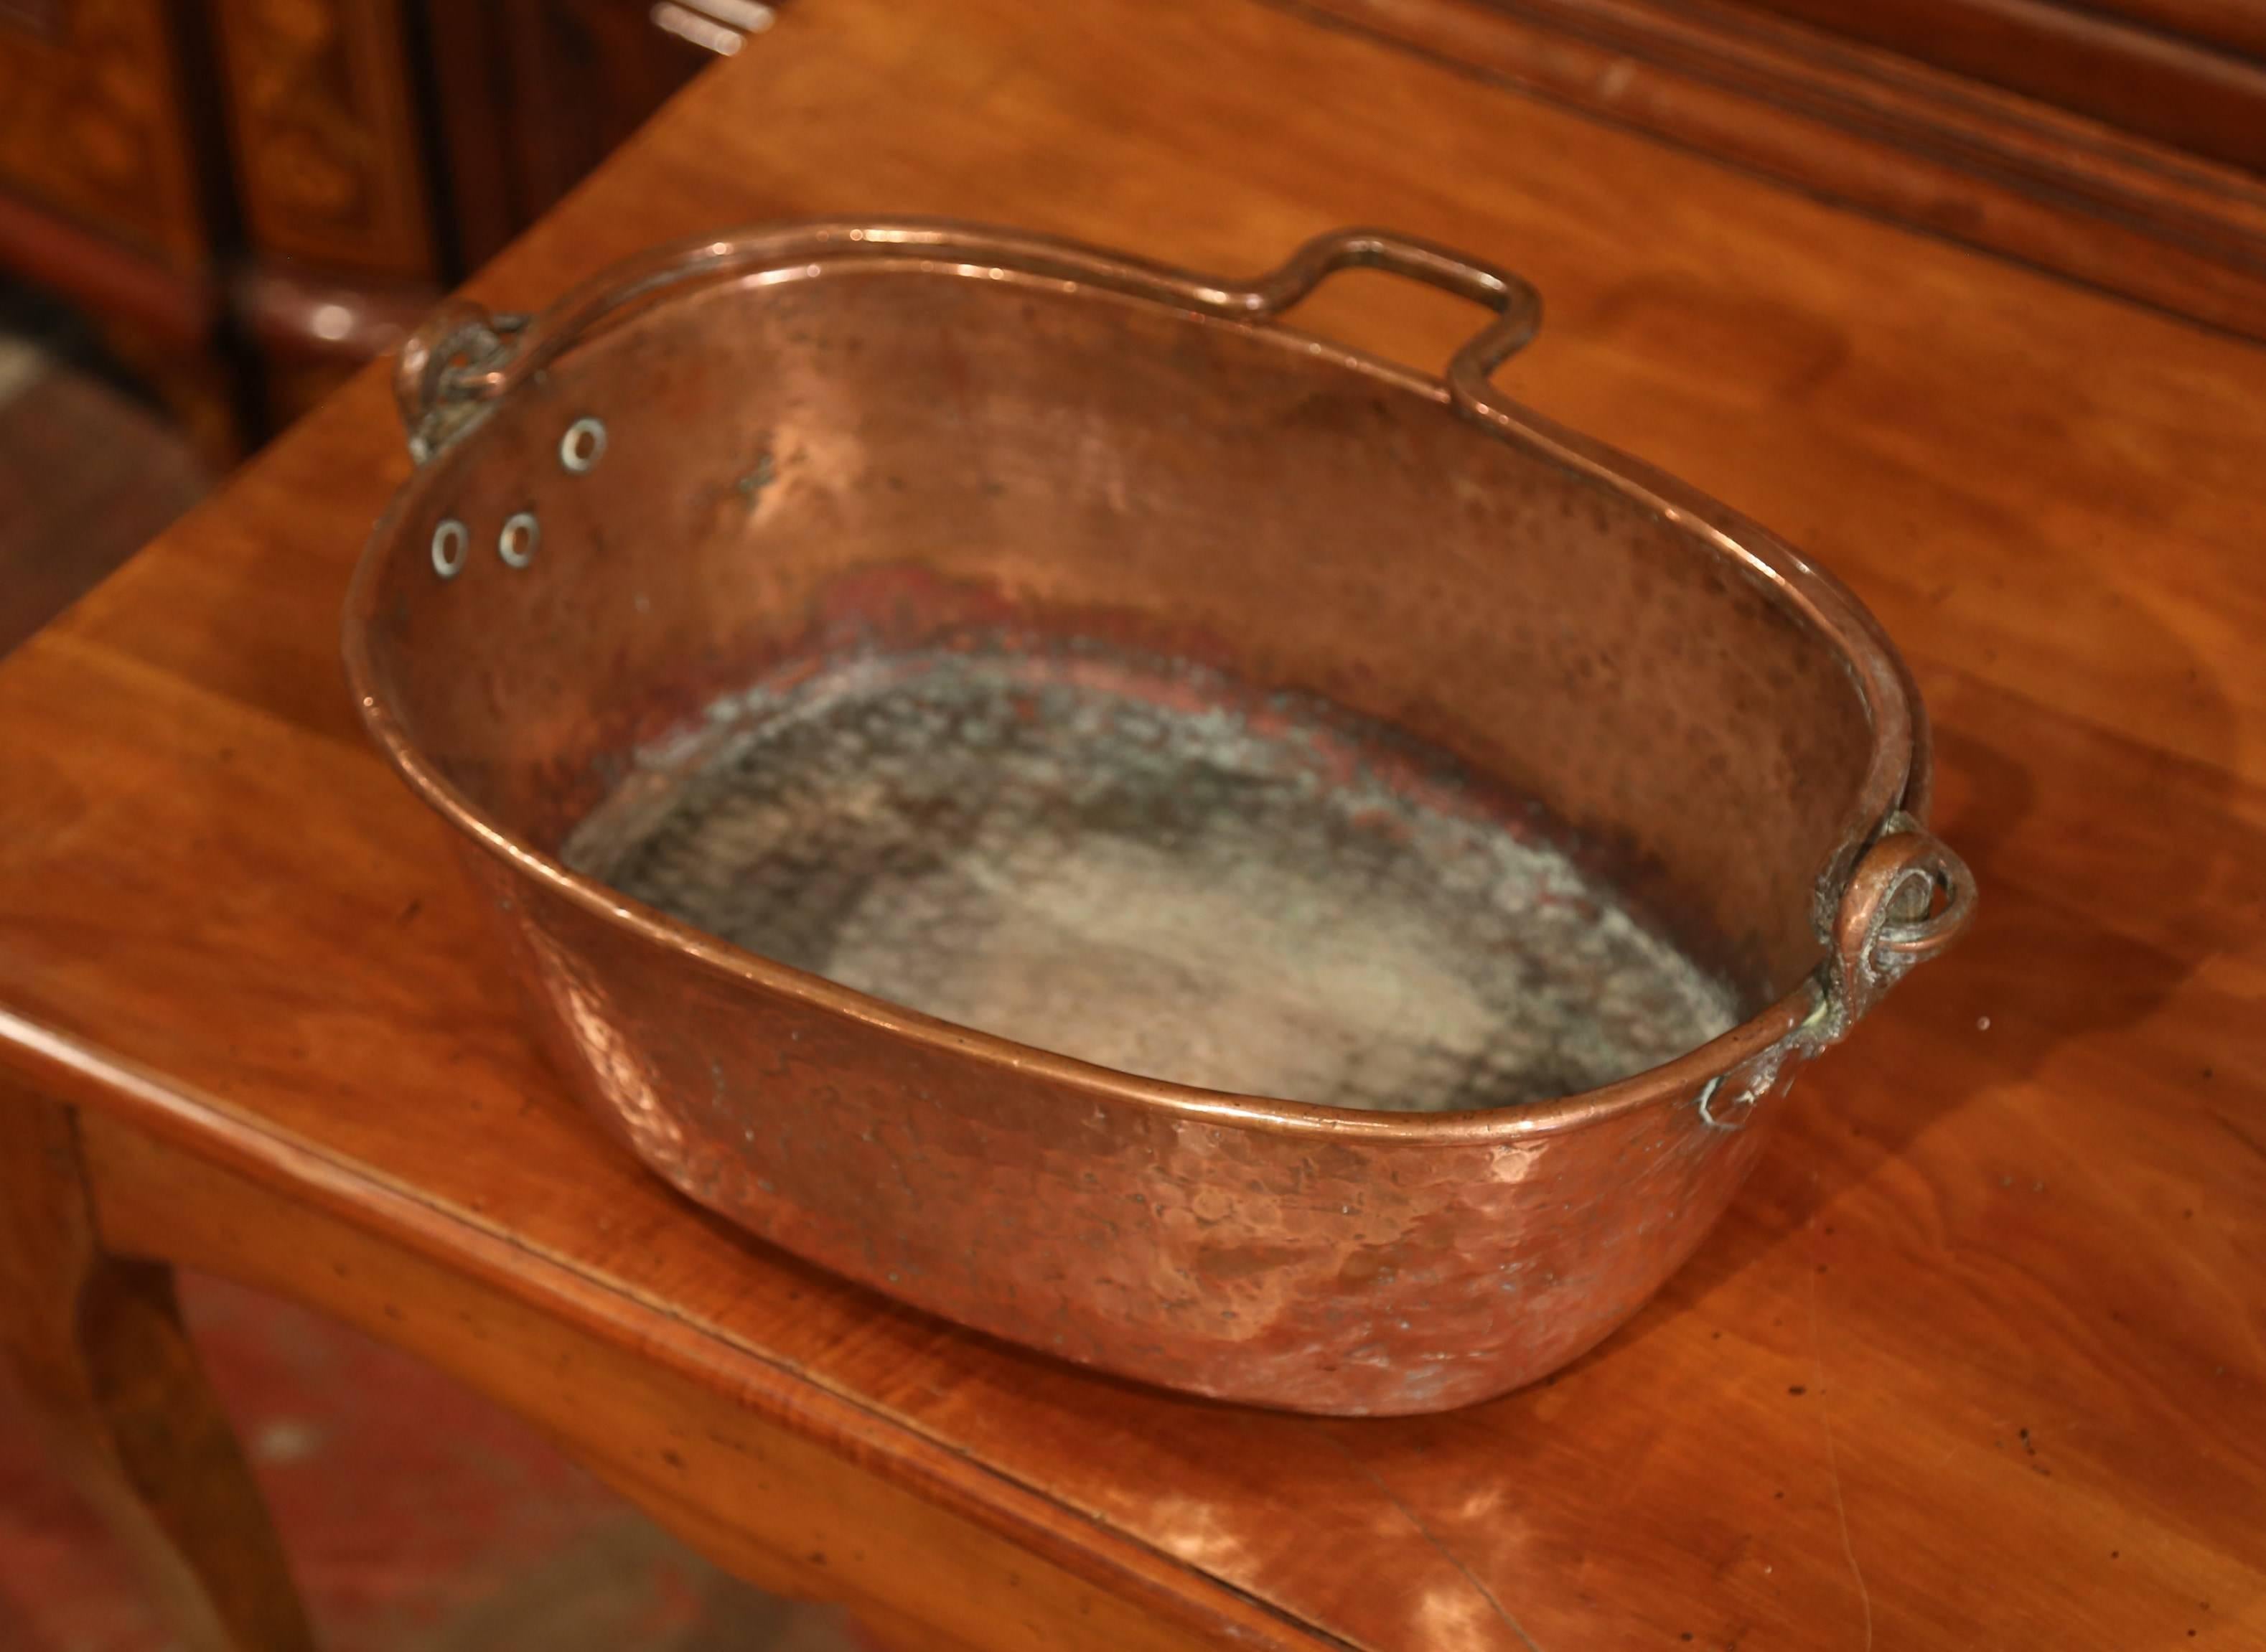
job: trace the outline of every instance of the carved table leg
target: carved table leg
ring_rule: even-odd
[[[107,1522],[157,1591],[175,1632],[190,1652],[312,1652],[313,1639],[257,1488],[179,1318],[170,1267],[107,1255],[98,1243],[71,1112],[0,1080],[0,1363],[28,1399],[32,1416],[78,1488]]]

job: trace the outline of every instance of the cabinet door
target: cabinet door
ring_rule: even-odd
[[[127,249],[179,276],[194,277],[207,259],[194,157],[197,148],[183,99],[181,44],[174,31],[180,20],[166,0],[0,0],[0,192]]]
[[[422,282],[440,276],[402,0],[207,0],[217,26],[238,200],[248,237],[260,260],[288,259],[312,270],[367,282]]]

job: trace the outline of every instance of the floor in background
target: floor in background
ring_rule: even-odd
[[[529,1426],[424,1363],[308,1312],[218,1280],[183,1275],[183,1308],[268,1500],[325,1652],[857,1652],[859,1643],[833,1609],[778,1601],[719,1573],[562,1456]],[[0,1389],[0,1652],[159,1652],[173,1645],[103,1531],[51,1469],[26,1419]]]
[[[94,584],[200,498],[209,482],[186,443],[157,413],[100,369],[99,360],[70,324],[18,289],[0,288],[0,653],[6,652]]]
[[[776,1600],[724,1577],[563,1458],[525,1425],[420,1363],[299,1309],[216,1281],[184,1276],[183,1305],[259,1475],[326,1652],[850,1652],[857,1644],[835,1612]],[[30,635],[195,501],[208,485],[184,442],[102,364],[67,318],[20,290],[0,287],[0,654]],[[0,1382],[0,1652],[159,1652],[173,1644],[99,1529],[49,1467],[27,1423]]]

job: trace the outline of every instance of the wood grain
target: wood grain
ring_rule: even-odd
[[[1295,1626],[1217,1590],[1200,1612],[1179,1566],[949,1453],[853,1399],[817,1391],[744,1351],[497,1238],[468,1251],[420,1202],[275,1138],[240,1129],[224,1152],[252,1175],[185,1157],[125,1124],[93,1118],[87,1129],[106,1237],[128,1251],[158,1251],[310,1302],[433,1360],[551,1430],[599,1474],[710,1555],[774,1593],[839,1599],[885,1620],[909,1619],[953,1639],[1013,1652],[1045,1652],[1081,1641],[1140,1652],[1227,1643],[1274,1648],[1304,1643]],[[260,1184],[282,1172],[288,1194]],[[968,1517],[977,1497],[990,1525]],[[377,1215],[384,1232],[356,1232]]]
[[[2118,16],[2160,31],[2218,45],[2255,58],[2266,59],[2266,11],[2253,0],[2094,0],[2091,9]]]
[[[2210,6],[2209,0],[2111,0],[2108,5],[2062,0],[1746,0],[1757,7],[1800,18],[1832,30],[2201,154],[2255,170],[2266,170],[2266,62],[2255,59],[2265,22],[2256,7]]]
[[[1488,77],[1684,145],[1844,204],[2174,310],[2256,339],[2266,326],[2266,181],[1929,65],[1723,0],[1281,0],[1296,10],[1342,23]]]
[[[1983,880],[1980,926],[1812,1072],[1726,1224],[1635,1323],[1552,1384],[1446,1417],[1334,1424],[1211,1406],[1099,1380],[892,1307],[738,1237],[668,1194],[573,1110],[521,1035],[510,985],[432,822],[366,750],[338,682],[334,619],[355,547],[407,465],[381,383],[359,379],[0,672],[0,1052],[91,1116],[106,1234],[258,1277],[413,1344],[529,1407],[625,1483],[700,1485],[683,1528],[750,1574],[792,1565],[799,1531],[729,1491],[737,1451],[676,1421],[731,1412],[794,1464],[803,1523],[887,1506],[854,1583],[947,1634],[1093,1593],[1143,1622],[1056,1643],[1157,1645],[1135,1634],[1397,1648],[2021,1646],[2243,1647],[2266,1634],[2266,1295],[2254,1262],[2266,1232],[2266,352],[1812,200],[1350,34],[1257,4],[813,0],[683,98],[474,285],[499,308],[525,309],[635,246],[735,221],[876,207],[1001,219],[1206,267],[1258,269],[1327,224],[1383,220],[1524,270],[1551,305],[1542,338],[1504,377],[1513,394],[1683,475],[1782,530],[1853,584],[1911,657],[1939,725],[1939,826]],[[1352,275],[1303,319],[1411,362],[1442,362],[1470,325],[1459,305]]]

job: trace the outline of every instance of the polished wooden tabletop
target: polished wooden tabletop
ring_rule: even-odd
[[[1546,296],[1542,338],[1502,376],[1509,393],[1685,478],[1774,527],[1855,586],[1910,657],[1938,729],[1938,826],[1981,880],[1978,928],[1805,1077],[1752,1181],[1697,1257],[1632,1325],[1555,1380],[1460,1414],[1390,1422],[1314,1422],[1181,1399],[1103,1379],[954,1331],[748,1242],[666,1191],[574,1112],[523,1034],[506,968],[433,822],[365,744],[336,663],[347,571],[408,460],[380,380],[357,381],[0,670],[0,1060],[82,1113],[104,1238],[292,1293],[424,1352],[539,1418],[628,1491],[740,1568],[978,1646],[1353,1646],[1373,1648],[2249,1647],[2266,1643],[2266,350],[1839,210],[1256,0],[799,0],[474,283],[483,300],[521,310],[654,239],[786,215],[914,211],[993,219],[1217,270],[1261,270],[1313,230],[1383,223],[1523,270]],[[1411,363],[1441,363],[1472,321],[1451,300],[1351,275],[1302,319]]]

